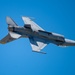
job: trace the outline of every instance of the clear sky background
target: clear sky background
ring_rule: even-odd
[[[4,45],[1,45],[0,43],[0,75],[75,75],[75,47],[67,47],[65,48],[59,47],[53,44],[50,44],[43,49],[43,51],[47,53],[46,55],[33,52],[32,51],[29,40],[27,39],[22,38]],[[14,19],[14,20],[19,26],[23,26],[24,24],[21,18],[21,16],[26,16],[33,17],[35,18],[35,22],[40,26],[46,30],[51,32],[55,32],[63,35],[67,38],[75,40],[75,1],[73,0],[0,0],[0,39],[7,35],[8,31],[7,29],[8,25],[6,23],[6,16],[9,16]]]

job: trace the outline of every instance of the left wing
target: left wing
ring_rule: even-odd
[[[9,33],[7,36],[6,36],[1,40],[0,41],[1,44],[4,44],[12,41],[16,39],[14,38],[12,38]]]
[[[43,49],[48,43],[49,45],[49,42],[45,40],[40,39],[40,38],[35,37],[31,37],[29,38],[31,46],[33,51],[38,52],[42,51],[40,50]]]
[[[33,21],[28,17],[22,17],[23,20],[26,25],[30,25],[32,30],[34,31],[38,30],[36,31],[40,30],[44,31],[44,29],[43,29],[39,26]]]

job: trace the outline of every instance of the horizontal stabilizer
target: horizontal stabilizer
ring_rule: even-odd
[[[12,38],[9,33],[7,36],[6,36],[1,40],[0,41],[1,44],[4,44],[15,40],[17,39]]]

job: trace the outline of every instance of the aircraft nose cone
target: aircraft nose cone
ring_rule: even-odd
[[[65,39],[66,42],[71,43],[75,43],[75,41],[67,39]]]
[[[65,44],[69,46],[75,46],[75,41],[67,39],[65,39]]]

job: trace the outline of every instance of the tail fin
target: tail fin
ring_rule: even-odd
[[[6,21],[9,27],[11,26],[12,27],[18,26],[10,17],[6,17]]]
[[[13,32],[15,27],[19,26],[9,17],[8,18],[7,16],[6,21],[8,25],[8,29],[10,29],[12,30],[9,30],[9,34],[12,38],[16,38],[16,39],[21,37],[22,36],[18,34],[14,32]]]

